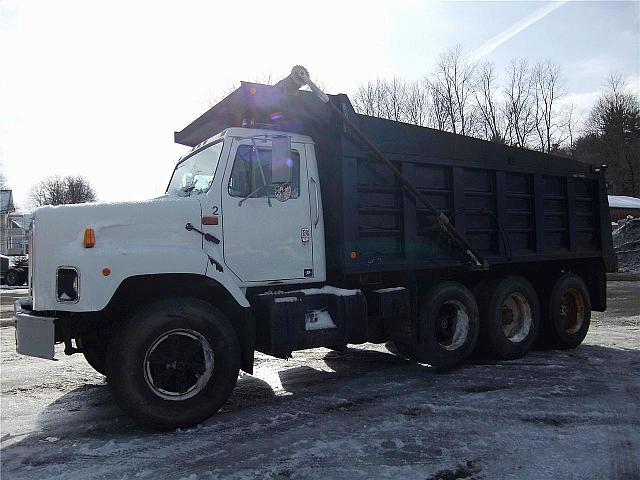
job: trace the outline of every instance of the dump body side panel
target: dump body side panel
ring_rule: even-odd
[[[344,95],[331,98],[357,120],[361,128],[430,201],[450,218],[458,230],[493,264],[563,260],[605,257],[605,264],[612,259],[610,231],[602,174],[594,171],[591,166],[564,157],[520,149],[444,132],[356,114]],[[459,266],[464,259],[439,228],[433,216],[404,189],[388,167],[374,159],[338,124],[341,143],[338,154],[332,158],[319,158],[325,165],[325,171],[342,172],[341,197],[328,196],[327,202],[341,201],[343,249],[332,249],[340,257],[332,261],[343,275],[398,270],[416,270]],[[329,211],[338,210],[329,204]]]

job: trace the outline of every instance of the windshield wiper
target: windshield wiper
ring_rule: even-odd
[[[195,184],[194,184],[186,186],[177,189],[176,192],[179,196],[183,196],[180,194],[183,194],[188,197],[192,194],[191,193],[195,188]]]

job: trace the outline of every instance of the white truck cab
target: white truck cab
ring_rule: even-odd
[[[164,196],[147,201],[44,207],[35,212],[32,232],[33,244],[31,287],[34,310],[85,312],[102,310],[125,279],[135,276],[174,273],[205,275],[223,285],[243,308],[249,306],[243,292],[249,286],[321,282],[325,280],[324,234],[319,183],[313,142],[309,137],[257,129],[230,128],[195,147],[178,161]],[[290,155],[285,165],[288,182],[272,183],[272,138],[290,138]],[[91,245],[84,244],[87,234],[93,239]]]

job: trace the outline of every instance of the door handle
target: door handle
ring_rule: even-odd
[[[319,194],[318,185],[314,178],[312,176],[310,179],[314,186],[315,192],[316,212],[316,216],[313,224],[316,228],[319,221]]]

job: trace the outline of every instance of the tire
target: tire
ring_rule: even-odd
[[[554,348],[567,349],[575,348],[582,343],[589,330],[591,315],[591,306],[588,288],[581,278],[574,274],[566,274],[556,281],[548,297],[548,307],[542,327],[542,332],[544,344]]]
[[[80,348],[85,359],[90,366],[99,373],[106,376],[106,359],[107,349],[106,345],[85,344],[84,338],[76,338],[76,345]]]
[[[480,338],[478,346],[478,351],[495,358],[507,360],[521,358],[530,350],[537,339],[540,327],[540,308],[537,294],[530,282],[519,276],[508,276],[496,282],[488,282],[476,290],[480,314]]]
[[[22,285],[23,281],[22,283],[21,278],[22,276],[19,271],[14,269],[11,269],[7,272],[6,277],[6,284],[9,286],[17,286]]]
[[[83,352],[84,357],[91,367],[99,373],[106,376],[106,349],[92,349]]]
[[[133,419],[144,426],[159,430],[165,430],[193,426],[206,419],[218,411],[230,395],[236,384],[240,366],[240,349],[237,335],[226,317],[216,308],[204,301],[192,298],[170,298],[151,303],[133,315],[122,327],[108,348],[106,368],[112,393],[119,406]]]
[[[461,364],[472,352],[478,339],[479,317],[476,301],[470,291],[464,285],[454,282],[447,281],[439,284],[427,292],[420,306],[418,325],[418,343],[413,345],[397,342],[393,343],[400,354],[410,360],[431,365],[438,371],[447,371]]]

